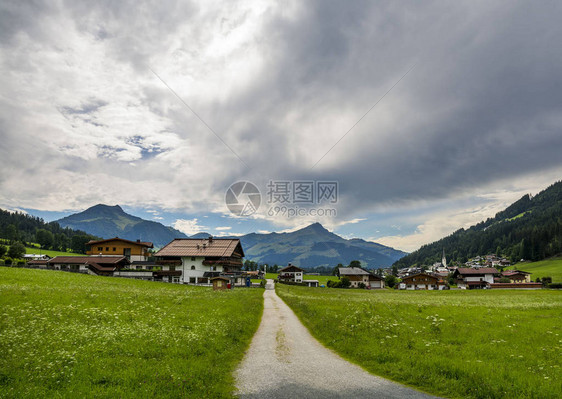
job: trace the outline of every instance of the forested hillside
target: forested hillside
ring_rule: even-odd
[[[479,255],[494,253],[507,256],[513,261],[526,260],[540,260],[562,252],[562,182],[557,182],[535,196],[526,195],[503,211],[497,213],[494,218],[490,218],[466,230],[461,229],[446,237],[431,244],[425,245],[394,263],[399,267],[404,267],[416,264],[421,265],[428,265],[441,259],[442,250],[445,249],[448,259],[464,262],[469,258]]]
[[[29,243],[34,242],[40,244],[42,248],[60,251],[66,251],[70,249],[75,252],[85,253],[85,243],[92,239],[97,239],[97,237],[86,233],[82,231],[62,227],[56,222],[45,223],[43,219],[18,212],[12,212],[0,209],[0,238],[6,240],[8,244],[18,242]]]

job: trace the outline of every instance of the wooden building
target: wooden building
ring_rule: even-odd
[[[204,239],[194,239],[190,238],[174,239],[154,255],[157,257],[156,263],[162,266],[162,271],[182,271],[177,282],[188,284],[210,285],[212,278],[221,276],[231,278],[235,285],[245,285],[245,276],[242,270],[244,253],[239,239],[229,239],[215,238],[211,237]]]
[[[139,240],[133,241],[116,237],[114,238],[95,241],[93,240],[88,242],[86,254],[89,255],[117,256],[124,256],[130,261],[147,261],[149,254],[148,249],[153,248],[153,243],[149,242],[144,242]]]
[[[300,268],[289,263],[289,265],[283,268],[278,271],[278,278],[280,282],[288,282],[303,283],[304,269]]]
[[[438,276],[432,274],[426,273],[418,273],[413,275],[409,276],[403,278],[399,285],[399,289],[412,290],[442,290],[447,288],[448,286],[445,281]]]
[[[377,289],[384,288],[384,280],[383,278],[358,267],[342,267],[338,269],[339,277],[347,277],[351,283],[351,287],[358,288],[362,282],[366,288],[373,289]]]
[[[485,267],[480,268],[458,268],[454,273],[453,277],[456,279],[458,288],[463,289],[481,289],[490,288],[490,284],[494,284],[494,277],[500,274],[495,268]]]

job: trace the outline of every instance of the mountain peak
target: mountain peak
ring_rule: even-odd
[[[300,230],[312,231],[317,232],[329,232],[326,228],[322,227],[324,226],[318,222],[316,222],[312,224]]]
[[[93,206],[85,210],[85,211],[94,210],[113,210],[121,212],[124,212],[122,208],[118,205],[112,205],[114,206],[103,204],[97,204]]]

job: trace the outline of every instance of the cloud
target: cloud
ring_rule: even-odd
[[[431,3],[287,1],[281,4],[253,1],[243,4],[171,1],[158,2],[111,2],[3,3],[0,7],[0,84],[4,93],[0,101],[0,160],[0,205],[56,211],[82,209],[103,201],[135,207],[166,209],[191,215],[226,211],[223,194],[231,183],[244,179],[265,187],[269,179],[338,181],[340,194],[335,218],[270,218],[263,204],[259,214],[242,222],[249,228],[296,229],[318,220],[331,229],[346,225],[365,235],[366,216],[386,209],[415,209],[428,203],[458,203],[467,195],[484,194],[483,187],[497,186],[511,193],[513,187],[547,175],[560,175],[561,114],[562,53],[555,51],[562,29],[559,22],[562,4],[537,7],[533,4],[502,1],[483,3],[467,2]],[[412,246],[438,234],[438,227],[429,227],[442,213],[419,215],[419,233],[403,245]],[[176,97],[150,70],[155,71],[182,100]],[[414,63],[416,67],[393,89],[394,85]],[[390,92],[363,118],[366,112],[391,88]]]
[[[219,227],[215,227],[215,230],[220,231],[225,230],[229,230],[232,228],[229,226],[223,226]]]
[[[188,219],[178,219],[173,223],[173,227],[189,236],[197,233],[202,232],[208,229],[208,227],[202,226],[198,224],[198,220],[199,219],[195,218],[190,220]]]

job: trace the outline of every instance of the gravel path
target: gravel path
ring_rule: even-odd
[[[369,374],[358,366],[351,364],[320,344],[301,323],[293,312],[275,293],[272,280],[269,280],[264,295],[264,312],[260,326],[253,339],[250,347],[236,374],[238,392],[239,398],[417,398],[430,398],[431,396],[379,377]]]

